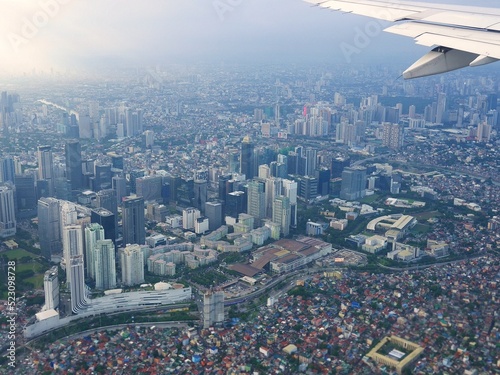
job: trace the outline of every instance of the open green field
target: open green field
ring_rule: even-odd
[[[26,282],[32,283],[34,285],[34,289],[43,289],[44,278],[44,274],[38,274],[36,275],[31,277],[24,280]]]
[[[360,202],[368,205],[373,203],[381,198],[382,197],[378,194],[372,194],[374,195],[363,197],[365,198],[360,199]]]
[[[9,250],[3,253],[7,256],[9,260],[18,260],[22,258],[23,257],[31,257],[29,258],[34,259],[38,256],[22,249],[12,249],[14,250]]]
[[[429,212],[424,212],[413,215],[416,219],[420,221],[424,221],[432,218],[439,217],[442,215],[437,211],[431,211]]]
[[[44,268],[40,263],[36,262],[34,262],[30,263],[18,264],[16,266],[16,271],[18,272],[23,271],[30,270],[36,273],[44,272]]]
[[[420,224],[415,225],[415,227],[411,229],[411,232],[415,234],[425,234],[430,232],[431,228],[429,225],[422,224],[418,223]]]

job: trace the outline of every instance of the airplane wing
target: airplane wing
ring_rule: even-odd
[[[384,30],[394,34],[412,37],[418,44],[434,48],[430,52],[417,61],[403,73],[405,79],[417,78],[446,72],[470,66],[478,66],[487,64],[500,60],[500,9],[469,6],[388,0],[329,0],[325,1],[311,0],[303,0],[319,7],[345,13],[352,13],[378,19],[384,21],[397,22]]]

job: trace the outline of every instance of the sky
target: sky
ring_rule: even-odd
[[[428,50],[415,45],[411,39],[380,32],[376,32],[362,49],[349,50],[359,32],[365,28],[370,19],[350,14],[342,14],[313,7],[301,0],[0,0],[0,73],[17,73],[30,71],[34,68],[45,70],[52,68],[59,70],[121,66],[125,67],[175,63],[210,63],[214,62],[257,63],[323,63],[327,62],[362,63],[389,61],[409,65]],[[497,0],[477,0],[475,6],[498,6]],[[467,0],[448,1],[441,2],[467,5]]]

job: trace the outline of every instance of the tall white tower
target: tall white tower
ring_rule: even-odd
[[[121,250],[120,257],[121,268],[122,274],[122,283],[130,286],[139,284],[144,282],[144,259],[142,251],[140,246],[136,244],[128,246]]]
[[[6,185],[0,186],[0,237],[3,238],[17,234],[16,233],[16,219],[15,215],[14,194],[14,188],[10,183]]]
[[[116,288],[116,276],[115,253],[115,248],[112,240],[108,239],[98,240],[95,246],[94,251],[96,289],[106,290]]]
[[[94,257],[97,241],[105,239],[104,228],[100,224],[96,223],[92,223],[87,226],[84,231],[85,241],[85,260],[86,272],[87,276],[95,280],[96,279],[95,264],[95,257]]]
[[[88,304],[84,279],[84,265],[82,229],[80,225],[70,225],[63,228],[63,247],[66,258],[66,265],[67,281],[70,285],[71,305],[72,311],[76,314]]]

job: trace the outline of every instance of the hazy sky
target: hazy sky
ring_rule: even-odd
[[[274,63],[282,61],[295,62],[308,61],[312,62],[347,61],[341,46],[352,45],[357,32],[365,27],[370,19],[349,14],[341,14],[315,8],[300,0],[0,0],[0,73],[15,70],[29,70],[35,66],[41,68],[95,67],[103,64],[129,66],[187,61],[213,61]],[[426,52],[426,48],[416,46],[411,39],[382,33],[370,39],[369,45],[360,52],[349,56],[353,63],[375,60],[379,62],[386,58],[392,62],[400,60],[402,65],[411,63]],[[477,0],[474,5],[498,6],[498,0]],[[468,5],[465,0],[443,2]]]

